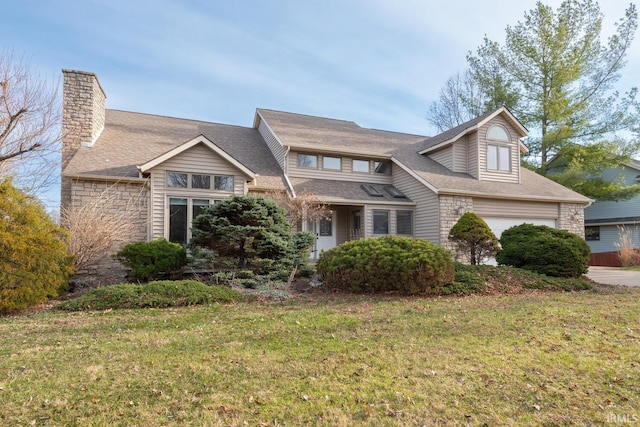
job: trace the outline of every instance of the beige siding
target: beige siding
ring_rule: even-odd
[[[261,135],[283,171],[285,170],[286,160],[286,150],[278,141],[267,125],[263,120],[260,120],[258,130]]]
[[[450,145],[436,152],[429,154],[429,157],[436,161],[447,168],[453,171],[454,165],[454,147]]]
[[[478,131],[479,149],[480,179],[488,181],[514,182],[517,183],[520,179],[519,173],[520,167],[519,158],[520,160],[518,134],[514,128],[502,117],[498,116],[481,127]],[[503,146],[509,146],[511,157],[510,161],[511,172],[487,171],[487,143]],[[494,124],[498,124],[503,126],[508,131],[511,141],[508,143],[488,141],[486,137],[487,130]]]
[[[473,211],[477,214],[483,217],[487,216],[509,218],[528,218],[551,219],[557,219],[559,216],[559,203],[531,202],[493,199],[473,198]]]
[[[392,184],[392,175],[373,173],[374,160],[370,160],[370,173],[352,172],[352,157],[341,156],[341,171],[322,169],[322,154],[312,153],[304,153],[307,154],[316,154],[318,157],[318,168],[304,168],[298,167],[298,152],[290,151],[288,158],[288,176],[293,177],[312,178],[332,180],[350,181],[374,183],[387,184]],[[329,157],[340,157],[334,155],[328,154]],[[359,159],[357,160],[366,160],[366,158]]]
[[[406,172],[393,164],[393,185],[401,191],[416,204],[414,215],[414,237],[426,239],[439,244],[439,207],[438,196],[423,184]]]
[[[475,178],[479,178],[480,175],[479,170],[479,155],[478,134],[476,131],[468,136],[468,141],[467,145],[468,149],[468,173]]]
[[[397,222],[396,219],[396,211],[406,211],[408,210],[413,211],[414,223],[414,238],[415,236],[415,216],[416,214],[413,206],[399,205],[366,205],[364,208],[364,231],[363,238],[380,237],[383,235],[373,233],[373,211],[383,211],[388,212],[389,223],[388,224],[388,235],[395,235]]]
[[[167,209],[168,197],[174,197],[198,199],[220,200],[225,199],[235,194],[241,195],[246,193],[246,176],[223,158],[202,145],[198,145],[172,158],[150,170],[152,191],[151,239],[166,237],[166,231],[165,214]],[[166,183],[166,171],[234,176],[234,192],[193,189],[167,188]]]
[[[469,137],[465,135],[453,144],[453,165],[451,169],[456,172],[467,173],[469,169],[468,142]]]

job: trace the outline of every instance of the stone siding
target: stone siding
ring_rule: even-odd
[[[72,180],[71,185],[72,194],[70,208],[77,209],[91,204],[91,209],[96,208],[102,213],[101,220],[108,226],[110,218],[120,218],[113,221],[119,221],[123,218],[130,222],[129,229],[126,237],[112,246],[110,250],[85,269],[77,272],[73,280],[77,284],[88,287],[120,282],[125,279],[127,271],[119,262],[113,259],[113,255],[119,251],[126,244],[147,240],[148,220],[148,208],[149,194],[146,182],[112,182],[81,180]]]
[[[579,236],[585,239],[584,220],[584,205],[580,204],[565,203],[561,203],[557,227],[566,230]]]
[[[106,96],[95,74],[86,72],[70,70],[63,70],[64,79],[63,88],[62,151],[62,169],[64,169],[78,149],[82,146],[89,146],[93,145],[105,126],[105,102]],[[71,199],[71,181],[67,177],[62,177],[61,200],[63,206],[68,206]]]
[[[455,196],[441,195],[439,197],[440,213],[440,244],[453,252],[455,260],[462,262],[466,260],[457,258],[455,252],[456,247],[448,238],[451,229],[465,212],[473,211],[473,198],[469,196]]]

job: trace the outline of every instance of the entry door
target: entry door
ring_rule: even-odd
[[[315,258],[319,257],[321,251],[330,249],[336,246],[336,213],[334,210],[330,217],[323,218],[315,221],[315,231],[317,235]]]

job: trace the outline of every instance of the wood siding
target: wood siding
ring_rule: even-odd
[[[388,184],[392,183],[392,174],[382,174],[373,172],[374,160],[370,160],[370,173],[356,172],[352,172],[352,157],[339,156],[327,153],[327,157],[341,157],[341,170],[322,169],[322,154],[314,153],[303,153],[317,155],[318,159],[318,168],[304,168],[298,167],[298,152],[291,151],[288,157],[288,176],[293,177],[311,178],[333,180],[363,182],[371,183]],[[357,158],[357,160],[366,160],[366,156],[362,158]]]
[[[151,239],[166,237],[166,226],[165,221],[168,197],[219,200],[228,198],[235,194],[241,195],[246,193],[246,176],[224,159],[203,145],[198,145],[172,158],[150,170],[152,198],[151,211]],[[179,188],[167,188],[166,183],[166,171],[194,173],[213,175],[234,176],[234,192],[223,191]]]
[[[393,185],[401,191],[410,199],[416,203],[414,214],[414,237],[428,240],[435,243],[439,243],[439,206],[438,195],[433,192],[415,178],[397,166],[393,164]]]
[[[501,116],[497,116],[479,129],[477,133],[480,157],[479,158],[480,173],[479,175],[481,180],[490,181],[510,182],[517,183],[520,181],[520,158],[518,132]],[[487,169],[487,144],[492,144],[500,146],[508,146],[510,149],[510,166],[511,170],[509,172],[495,171],[491,171]],[[510,142],[490,141],[486,139],[487,129],[496,124],[502,125],[508,132],[510,137]]]
[[[286,163],[285,159],[287,150],[280,144],[264,120],[260,119],[260,123],[258,129],[259,133],[263,138],[282,170],[285,171]]]
[[[483,217],[521,218],[542,219],[559,219],[559,203],[531,202],[493,199],[473,198],[473,211],[477,214]]]

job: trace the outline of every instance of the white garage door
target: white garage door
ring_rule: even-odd
[[[553,219],[524,219],[504,218],[500,218],[490,217],[488,218],[483,218],[495,235],[499,239],[503,231],[514,226],[520,225],[524,223],[528,223],[536,225],[543,225],[548,226],[554,228],[556,227],[556,221]]]

